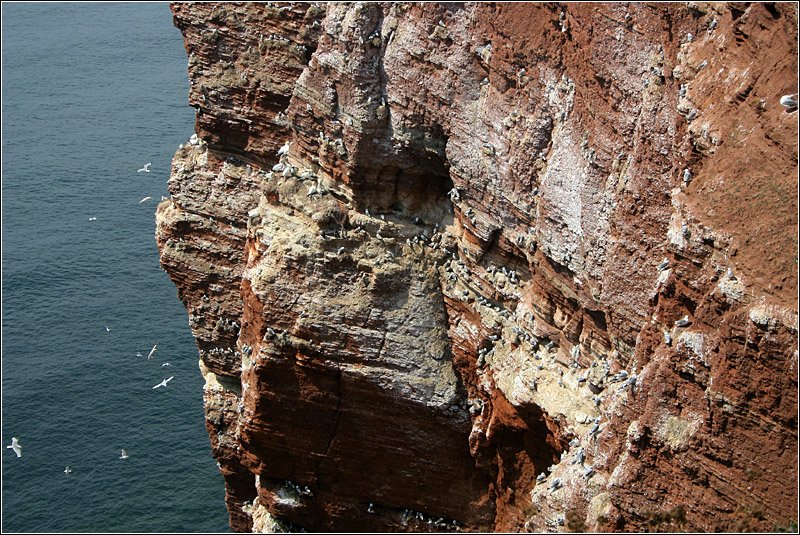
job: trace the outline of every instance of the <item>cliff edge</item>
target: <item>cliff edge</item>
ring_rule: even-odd
[[[779,104],[780,96],[797,92],[797,5],[776,3],[594,4],[278,3],[173,3],[174,23],[184,35],[197,133],[174,154],[168,199],[158,206],[156,236],[162,265],[176,285],[199,349],[207,430],[225,482],[231,527],[237,531],[744,531],[783,528],[797,521],[797,197],[797,113]]]

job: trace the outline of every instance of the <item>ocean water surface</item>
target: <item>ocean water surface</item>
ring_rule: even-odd
[[[3,3],[2,9],[2,442],[2,532],[228,532],[223,480],[213,459],[204,426],[201,377],[187,316],[166,273],[160,269],[155,239],[154,209],[166,190],[172,154],[193,133],[194,111],[188,105],[187,57],[167,3]],[[7,447],[15,435],[24,449],[20,459]],[[175,376],[165,388],[152,388],[168,376]],[[136,173],[146,162],[152,162],[151,173]],[[150,361],[145,357],[157,342],[157,350]],[[130,458],[119,459],[123,447]]]

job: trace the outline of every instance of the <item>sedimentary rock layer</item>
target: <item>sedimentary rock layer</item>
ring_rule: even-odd
[[[190,102],[197,110],[196,135],[174,155],[169,198],[158,207],[156,235],[164,268],[176,284],[196,339],[205,386],[206,425],[225,480],[231,527],[238,531],[401,531],[728,530],[773,529],[797,520],[797,115],[779,104],[780,95],[797,92],[797,6],[771,3],[607,4],[204,3],[171,5],[189,57]]]

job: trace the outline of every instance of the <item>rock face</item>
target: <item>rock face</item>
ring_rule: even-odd
[[[169,186],[172,196],[158,206],[156,235],[163,267],[175,282],[198,344],[209,437],[226,482],[231,527],[238,531],[508,531],[771,530],[797,521],[797,116],[778,101],[797,90],[797,7],[792,4],[697,3],[681,4],[303,4],[175,4],[171,7],[189,56],[190,102],[197,110],[196,136],[176,152]]]

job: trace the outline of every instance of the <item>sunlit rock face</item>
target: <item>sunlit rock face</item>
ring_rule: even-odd
[[[197,109],[196,135],[175,153],[167,198],[158,208],[156,236],[163,266],[175,283],[196,339],[205,386],[206,427],[225,482],[231,527],[237,531],[511,531],[772,530],[797,520],[797,114],[778,103],[782,95],[797,92],[797,10],[792,4],[426,4],[200,3],[172,5],[175,24],[184,35],[191,86],[188,102]]]

